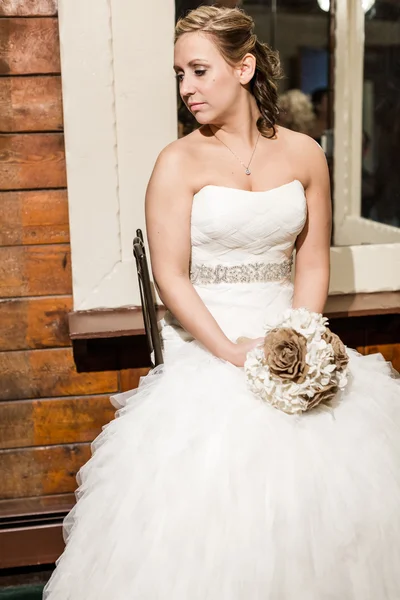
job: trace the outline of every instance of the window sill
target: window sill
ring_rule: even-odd
[[[110,309],[96,309],[72,312],[69,316],[69,327],[76,365],[78,372],[150,367],[142,312],[140,307],[133,306]],[[365,346],[365,341],[368,337],[369,343],[398,343],[400,316],[400,292],[380,292],[343,295],[333,295],[328,298],[325,314],[330,320],[332,329],[340,335],[346,344],[353,347]],[[166,308],[159,307],[158,314],[160,320],[163,316]]]
[[[145,333],[141,307],[132,306],[112,309],[94,309],[83,311],[76,311],[69,314],[69,327],[71,340],[109,338],[131,336],[144,336]],[[378,293],[369,293],[341,295],[334,295],[329,297],[325,309],[325,315],[331,319],[347,317],[374,316],[386,314],[400,314],[400,292],[380,292]],[[160,306],[158,311],[160,320],[166,310]]]

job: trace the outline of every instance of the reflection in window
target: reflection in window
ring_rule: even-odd
[[[281,124],[291,129],[310,135],[320,142],[323,135],[331,126],[331,119],[329,91],[329,13],[321,8],[316,0],[243,0],[243,7],[255,19],[257,35],[278,50],[285,76],[280,83],[280,92]]]
[[[400,152],[400,2],[396,0],[377,0],[365,17],[364,85],[363,90],[362,190],[362,216],[389,225],[400,226],[400,170],[397,165]]]

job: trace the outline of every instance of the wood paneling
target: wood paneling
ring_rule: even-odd
[[[33,497],[21,499],[6,499],[0,500],[0,523],[10,523],[15,519],[21,519],[28,518],[32,516],[38,516],[50,513],[54,515],[69,512],[75,503],[75,495],[72,493],[38,497]]]
[[[4,77],[0,79],[0,132],[41,131],[57,131],[62,130],[63,124],[61,82],[61,76],[36,76],[32,77]]]
[[[56,18],[0,18],[0,74],[5,75],[10,74],[33,74],[60,73],[60,59],[58,49],[59,45],[58,28],[58,22]]]
[[[57,14],[57,0],[1,0],[0,9],[0,16],[51,16]]]
[[[77,373],[70,345],[67,316],[72,307],[69,236],[64,143],[62,133],[63,123],[57,11],[57,0],[0,0],[0,113],[0,297],[4,298],[0,304],[0,499],[0,519],[5,503],[14,503],[14,512],[9,515],[8,526],[2,518],[0,545],[7,546],[6,562],[0,561],[3,568],[54,561],[62,550],[61,515],[55,507],[59,498],[72,497],[77,485],[75,477],[78,470],[90,457],[90,442],[100,433],[102,426],[113,418],[115,410],[108,399],[111,394],[120,391],[119,372]],[[44,501],[40,516],[31,514],[26,505],[35,497]],[[135,375],[123,374],[124,384],[135,383]]]
[[[122,392],[137,388],[140,382],[140,378],[145,376],[149,373],[149,368],[139,368],[137,369],[128,369],[120,371],[120,391]]]
[[[0,569],[6,570],[11,568],[14,575],[14,582],[18,585],[16,594],[19,594],[21,589],[21,575],[17,575],[18,571],[17,567],[27,567],[41,565],[48,565],[54,563],[63,551],[65,546],[62,533],[62,523],[60,518],[59,522],[48,523],[41,525],[29,525],[20,527],[0,529],[0,547],[8,550],[0,553]],[[14,591],[10,592],[14,595]]]
[[[100,433],[102,426],[114,418],[115,409],[111,404],[108,394],[107,395],[89,396],[28,401],[0,402],[0,448],[20,448],[28,446],[42,446],[46,445],[82,442],[90,442]]]
[[[38,350],[5,353],[0,353],[0,370],[1,376],[0,400],[11,400],[40,398],[64,396],[73,396],[99,394],[106,394],[118,391],[118,373],[114,372],[84,373],[77,373],[70,348]]]
[[[71,492],[76,489],[76,474],[79,469],[90,457],[90,444],[75,444],[71,445],[30,448],[18,450],[5,450],[0,455],[0,470],[2,477],[0,492],[0,498],[5,499],[26,497]]]
[[[63,295],[72,293],[70,261],[70,246],[65,244],[57,245],[23,246],[12,246],[0,248],[0,296],[4,298],[31,296],[41,296],[53,294]]]
[[[72,296],[67,296],[55,297],[3,300],[0,304],[0,351],[8,351],[34,349],[70,346],[68,327],[68,313],[72,308]]]
[[[0,246],[11,245],[65,243],[69,242],[69,224],[67,190],[48,190],[43,191],[0,192]]]
[[[66,188],[66,181],[64,139],[61,133],[37,133],[33,134],[0,134],[0,190],[12,190],[46,188]]]

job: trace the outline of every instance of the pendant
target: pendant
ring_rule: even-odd
[[[251,174],[251,170],[250,172],[249,168],[245,168],[247,169],[245,171],[246,175],[250,175]]]

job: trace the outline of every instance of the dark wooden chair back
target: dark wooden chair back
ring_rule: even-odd
[[[142,231],[138,228],[133,243],[133,253],[135,258],[140,292],[142,309],[146,335],[149,353],[153,366],[157,366],[163,364],[163,356],[161,339],[158,326],[156,306],[151,284],[149,268],[146,255]],[[154,352],[154,361],[152,356]]]

